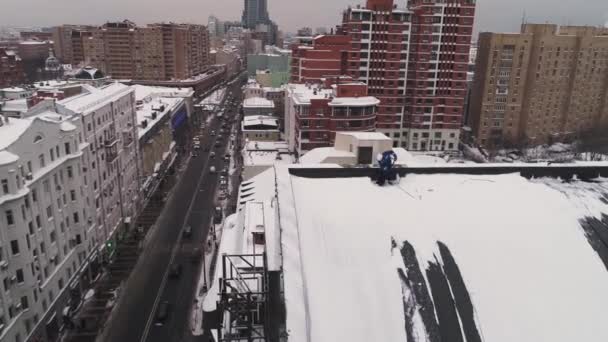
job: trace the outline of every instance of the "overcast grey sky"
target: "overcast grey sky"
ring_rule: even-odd
[[[0,25],[54,25],[64,23],[83,24],[87,23],[100,24],[109,20],[130,19],[140,24],[162,21],[187,22],[206,24],[209,15],[214,14],[224,20],[235,20],[240,18],[244,0],[0,0]],[[599,25],[608,21],[608,0],[478,0],[478,9],[476,17],[476,29],[484,31],[517,31],[519,26],[524,8],[530,21],[541,23],[547,21],[559,24],[574,24]],[[270,15],[279,25],[282,30],[293,31],[302,26],[318,27],[323,26],[330,28],[339,23],[342,11],[346,6],[364,3],[364,0],[268,0]],[[402,7],[406,0],[397,0]]]

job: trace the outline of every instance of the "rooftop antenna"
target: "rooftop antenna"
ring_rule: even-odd
[[[522,27],[525,23],[526,25],[526,11],[524,7],[522,15]]]

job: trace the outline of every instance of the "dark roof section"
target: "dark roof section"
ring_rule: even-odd
[[[576,177],[582,180],[590,180],[602,177],[608,177],[608,164],[591,165],[562,164],[560,165],[526,165],[522,166],[518,165],[492,166],[452,166],[430,167],[398,167],[394,169],[400,177],[404,177],[408,174],[458,174],[481,175],[495,175],[517,173],[526,178],[538,178],[542,177],[559,178],[566,180]],[[374,179],[378,173],[378,168],[368,167],[358,167],[356,168],[290,168],[289,173],[295,176],[307,178],[344,178],[367,177]]]

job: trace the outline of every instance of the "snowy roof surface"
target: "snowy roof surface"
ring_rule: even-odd
[[[275,107],[274,102],[261,97],[253,97],[245,99],[243,106],[245,108],[273,108]]]
[[[102,88],[92,88],[96,90],[91,93],[70,97],[57,103],[63,105],[68,109],[78,114],[86,114],[91,112],[98,108],[127,94],[132,91],[132,88],[120,83],[114,83]]]
[[[12,144],[31,126],[32,120],[28,119],[24,119],[10,118],[8,123],[4,123],[0,128],[0,150],[4,150]]]
[[[337,132],[344,135],[348,135],[356,138],[359,140],[392,140],[384,134],[379,132]]]
[[[135,85],[130,86],[135,90],[135,96],[136,100],[142,100],[147,97],[155,95],[165,97],[187,97],[192,96],[194,92],[192,88],[183,88],[161,87],[153,86]]]
[[[288,164],[292,164],[295,162],[293,155],[289,154],[288,144],[284,141],[276,142],[263,142],[252,141],[247,142],[242,154],[243,156],[243,163],[245,166],[260,165]]]
[[[244,117],[243,121],[243,125],[245,129],[252,126],[262,125],[271,126],[278,128],[278,119],[275,117],[269,116],[265,116],[259,115],[261,116],[248,116]]]
[[[336,158],[345,157],[350,157],[354,158],[355,154],[352,152],[339,150],[333,147],[322,147],[313,149],[305,153],[299,160],[300,164],[318,164],[323,162],[332,157]]]
[[[366,106],[372,106],[377,105],[381,102],[375,97],[371,96],[367,96],[363,97],[342,97],[334,98],[330,103],[329,101],[329,106],[349,106],[353,107]]]
[[[136,114],[138,126],[138,138],[142,138],[145,134],[164,118],[167,114],[171,113],[177,106],[181,105],[185,101],[179,97],[159,97],[157,98],[151,99],[141,105],[137,106]],[[147,121],[146,128],[142,127],[143,121]],[[157,115],[153,120],[152,114],[156,111]],[[164,106],[164,110],[161,111],[162,106]]]
[[[291,176],[287,168],[276,167],[280,216],[287,324],[290,342],[361,341],[439,341],[485,341],[500,342],[573,341],[602,342],[608,340],[608,329],[604,329],[608,296],[608,262],[604,265],[595,247],[608,253],[605,241],[588,242],[594,237],[581,221],[593,222],[596,230],[606,238],[608,222],[599,215],[608,213],[608,180],[600,179],[593,183],[574,182],[566,183],[553,179],[528,180],[516,174],[496,175],[409,175],[394,186],[378,187],[367,178],[313,179]]]
[[[60,124],[60,127],[61,131],[65,132],[69,132],[74,131],[78,128],[76,126],[69,122],[65,121]]]
[[[7,151],[2,150],[1,152],[0,150],[0,165],[5,165],[13,163],[20,159],[19,158],[17,155],[16,155]]]
[[[289,84],[288,87],[291,91],[295,103],[299,105],[306,105],[311,103],[311,100],[318,99],[323,99],[328,98],[335,95],[333,89],[320,88],[320,85],[313,86],[309,86],[305,84]],[[317,90],[315,95],[315,87]]]
[[[260,201],[264,201],[272,199],[275,195],[275,172],[274,168],[271,168],[242,183],[239,189],[239,199],[238,208],[243,208],[247,202]]]
[[[0,89],[0,91],[5,92],[22,92],[26,91],[26,89],[18,87],[7,87],[9,88],[4,88]]]

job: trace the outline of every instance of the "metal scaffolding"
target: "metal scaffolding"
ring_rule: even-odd
[[[224,314],[223,321],[223,328],[219,330],[219,342],[237,341],[258,342],[267,341],[266,337],[267,325],[268,275],[265,254],[244,254],[242,255],[222,255],[223,276],[220,282],[220,304],[221,310]]]

